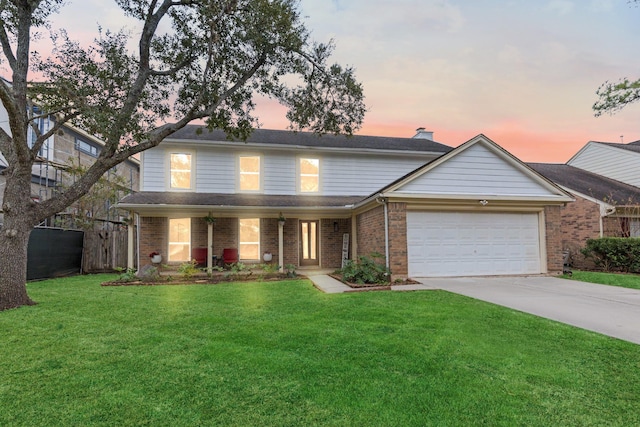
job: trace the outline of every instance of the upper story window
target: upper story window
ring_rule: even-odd
[[[320,170],[320,163],[318,158],[299,158],[299,188],[301,193],[309,193],[318,192],[319,190],[320,176],[319,178]]]
[[[260,191],[261,187],[261,160],[260,156],[239,156],[239,191]]]
[[[98,148],[80,139],[76,138],[76,142],[75,144],[78,151],[85,153],[93,157],[97,157],[99,153],[98,152]]]
[[[170,156],[169,166],[170,172],[170,189],[192,189],[192,154],[188,153],[171,153]]]

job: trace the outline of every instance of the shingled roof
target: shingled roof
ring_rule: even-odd
[[[633,205],[640,204],[640,188],[565,164],[527,163],[531,168],[556,184],[590,197],[618,206]]]
[[[369,136],[355,135],[349,136],[328,134],[320,136],[310,132],[298,132],[278,130],[255,129],[246,141],[238,141],[254,144],[260,144],[281,146],[346,149],[365,150],[396,151],[435,153],[443,154],[451,151],[452,147],[424,138],[408,138],[377,136]],[[232,141],[223,130],[210,131],[205,127],[198,125],[188,125],[166,138],[166,141]]]
[[[638,141],[634,141],[627,144],[615,143],[605,142],[591,141],[591,142],[605,145],[616,148],[635,152],[640,153],[640,140]]]
[[[302,207],[307,208],[311,207],[320,208],[343,208],[351,205],[363,199],[363,196],[315,196],[243,194],[202,193],[182,192],[154,192],[145,191],[127,195],[117,204],[121,207],[133,205],[146,205],[153,206],[157,205],[186,206],[234,207],[274,207],[291,208]]]

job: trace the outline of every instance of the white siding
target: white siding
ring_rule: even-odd
[[[214,150],[210,149],[198,149],[195,155],[196,161],[196,191],[206,193],[234,193],[236,189],[235,185],[236,171],[236,157],[232,151],[221,149]]]
[[[296,154],[293,152],[273,152],[267,153],[263,156],[264,165],[263,170],[264,175],[263,180],[264,190],[264,194],[285,195],[296,194],[296,177],[297,173],[296,160]]]
[[[278,150],[261,152],[254,150],[250,152],[261,155],[263,194],[295,195],[297,191],[297,163],[300,155],[320,158],[320,195],[368,195],[430,161],[433,156],[395,156],[340,154],[321,155],[314,153]],[[243,150],[227,147],[189,147],[189,151],[195,154],[196,185],[196,192],[219,193],[236,193],[237,157]],[[174,146],[161,146],[145,151],[143,158],[144,163],[141,190],[146,191],[166,191],[167,174],[166,165],[167,154]]]
[[[142,158],[143,166],[141,169],[142,174],[140,187],[141,191],[165,191],[165,151],[161,148],[153,148],[144,152]]]
[[[640,154],[626,150],[596,143],[589,143],[581,152],[568,162],[569,165],[601,175],[636,186],[640,186]]]
[[[549,195],[550,191],[510,163],[501,158],[481,144],[475,144],[459,154],[398,189],[396,193],[445,194],[503,195],[525,195],[530,196]]]
[[[432,158],[418,157],[391,157],[368,155],[353,156],[338,155],[322,156],[321,171],[321,186],[323,195],[369,195],[430,161]]]

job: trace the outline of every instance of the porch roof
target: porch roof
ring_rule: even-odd
[[[272,210],[277,209],[297,208],[314,209],[351,209],[355,203],[362,200],[363,196],[323,196],[299,195],[236,194],[177,192],[137,192],[124,197],[118,204],[119,208],[136,210],[141,209],[147,210],[155,208],[164,209],[173,207],[178,208],[194,208],[209,209],[222,208],[226,209],[237,208],[260,208]]]

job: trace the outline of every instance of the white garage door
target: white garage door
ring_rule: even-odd
[[[480,213],[458,212],[416,212],[408,211],[407,216],[407,234],[409,275],[413,277],[434,277],[515,274],[536,274],[541,272],[538,213],[502,213],[494,212]]]

